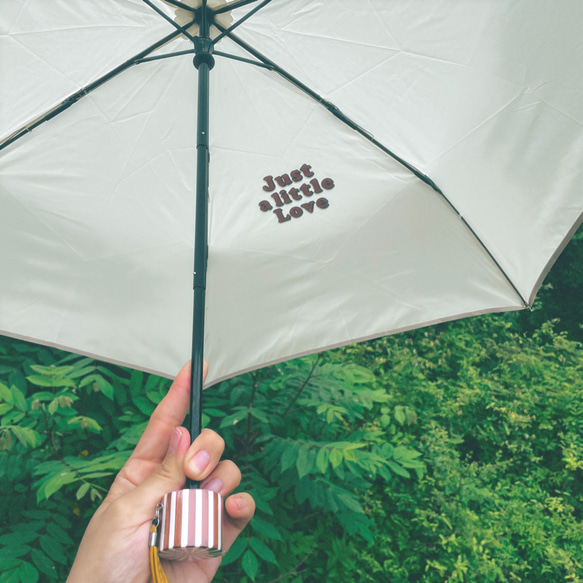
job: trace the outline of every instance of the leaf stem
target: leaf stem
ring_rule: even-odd
[[[311,379],[313,375],[319,360],[320,356],[319,353],[314,360],[312,367],[309,373],[304,382],[300,387],[282,415],[282,418],[286,416],[289,412],[291,408],[300,396],[308,384]]]

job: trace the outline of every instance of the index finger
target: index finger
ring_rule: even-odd
[[[171,436],[174,429],[182,424],[189,409],[190,393],[191,363],[187,362],[177,375],[167,394],[158,405],[153,413],[147,426],[129,460],[137,458],[158,463],[162,461],[166,454]],[[208,367],[205,361],[203,371],[203,379],[206,378]]]

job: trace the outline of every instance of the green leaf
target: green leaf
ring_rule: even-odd
[[[19,569],[20,579],[21,583],[37,583],[39,578],[39,574],[37,570],[34,566],[29,563],[23,562]]]
[[[141,395],[143,391],[143,379],[144,373],[140,371],[133,370],[131,373],[130,382],[130,393],[133,398],[137,397]]]
[[[59,526],[55,522],[50,522],[47,526],[47,533],[50,535],[56,540],[66,545],[73,545],[74,543],[70,536]]]
[[[34,400],[45,401],[51,401],[54,397],[54,396],[51,392],[45,391],[40,391],[33,394],[32,397]]]
[[[149,417],[153,412],[156,406],[152,402],[145,397],[140,395],[133,398],[133,402],[140,411]]]
[[[16,408],[23,412],[26,412],[27,408],[26,398],[22,392],[16,387],[12,386],[10,390],[13,398],[13,403]]]
[[[65,470],[55,475],[50,475],[41,481],[41,485],[37,491],[37,501],[39,502],[50,497],[64,486],[70,483],[76,482],[79,478],[75,473],[64,469]]]
[[[221,566],[227,565],[233,562],[239,558],[247,547],[248,542],[247,538],[243,537],[238,537],[235,541],[221,561]]]
[[[229,427],[236,425],[239,422],[247,417],[248,413],[247,409],[244,408],[231,415],[224,417],[220,425],[220,428]]]
[[[146,393],[146,397],[155,405],[156,405],[160,402],[163,397],[160,392],[158,387],[153,390],[148,390]]]
[[[258,517],[254,517],[250,523],[252,529],[256,530],[257,532],[266,537],[275,540],[282,541],[282,537],[278,529],[272,524]]]
[[[255,408],[251,407],[249,410],[249,414],[259,420],[260,422],[265,423],[269,423],[269,419],[265,414],[264,412],[257,408]]]
[[[258,563],[256,555],[250,550],[247,550],[243,556],[241,563],[241,565],[246,574],[254,581],[257,574],[258,568]]]
[[[32,364],[30,367],[31,369],[40,374],[48,376],[64,376],[68,374],[74,370],[74,366],[57,366],[53,365],[49,366],[45,366]]]
[[[40,545],[43,551],[53,560],[62,564],[67,564],[68,560],[64,553],[62,545],[51,537],[47,535],[40,537]]]
[[[82,429],[87,429],[95,433],[100,433],[102,430],[101,426],[93,419],[88,417],[82,416],[76,416],[69,419],[68,424],[74,427]]]
[[[88,385],[96,382],[98,375],[96,374],[90,374],[85,377],[79,382],[79,387],[82,388],[87,386]]]
[[[306,480],[301,480],[296,483],[295,492],[297,503],[301,504],[309,497],[312,491],[313,481],[308,479]]]
[[[26,427],[14,426],[9,426],[11,431],[20,442],[20,443],[26,447],[30,447],[34,448],[40,444],[42,440],[41,436],[37,432],[32,429]]]
[[[17,567],[22,563],[21,559],[11,556],[9,556],[5,549],[2,549],[2,552],[0,552],[0,572],[8,571]]]
[[[32,375],[27,377],[26,377],[29,382],[37,386],[46,387],[54,387],[53,380],[52,378],[40,375]]]
[[[223,411],[218,409],[204,407],[204,412],[211,417],[223,417],[227,414]]]
[[[95,479],[112,475],[114,471],[104,472],[90,472],[86,473],[86,471],[83,472],[84,476],[82,476],[86,479]]]
[[[44,387],[50,387],[54,388],[75,386],[75,381],[69,378],[60,376],[31,375],[31,376],[26,377],[29,382],[34,385]]]
[[[353,449],[346,448],[343,452],[343,456],[346,461],[350,461],[355,462],[356,460],[355,454]]]
[[[343,454],[341,450],[335,448],[330,451],[330,454],[329,458],[333,468],[337,468],[341,463],[343,459]]]
[[[252,536],[249,540],[249,544],[259,557],[266,561],[270,562],[277,565],[278,564],[275,556],[271,549],[265,545],[262,541]]]
[[[321,473],[325,475],[329,460],[329,450],[323,447],[321,447],[318,452],[316,459],[316,466]]]
[[[273,512],[266,500],[260,497],[256,497],[255,499],[256,505],[257,510],[258,510],[264,513],[264,514],[273,515]]]
[[[295,464],[297,459],[296,454],[300,446],[296,443],[289,443],[284,450],[281,459],[281,468],[282,472],[290,468]]]
[[[87,493],[90,487],[90,483],[83,483],[78,489],[76,493],[76,498],[77,500],[81,500]]]
[[[339,488],[335,489],[336,498],[340,500],[346,508],[356,513],[363,514],[364,512],[362,507],[354,495],[347,491]]]
[[[148,375],[144,389],[145,393],[150,392],[154,390],[159,391],[160,378],[154,375]]]
[[[15,409],[14,409],[3,416],[2,423],[4,426],[11,425],[15,425],[21,422],[25,417],[25,413]]]
[[[18,568],[16,568],[11,571],[8,571],[4,573],[0,574],[0,583],[20,583],[20,573]]]
[[[14,403],[13,395],[8,387],[1,383],[0,384],[0,399],[11,405],[15,404]]]
[[[409,472],[400,465],[392,461],[388,461],[387,464],[394,473],[400,476],[407,478],[411,477],[410,476]]]
[[[83,359],[85,360],[77,362],[74,368],[75,370],[68,374],[67,376],[72,379],[76,379],[80,377],[85,377],[85,376],[94,372],[95,368],[96,367],[89,365],[94,362],[92,359]]]
[[[0,536],[0,544],[5,545],[16,544],[14,545],[29,543],[37,539],[39,535],[35,532],[29,531],[25,531],[21,532],[14,532]]]
[[[403,446],[399,446],[394,449],[393,455],[394,459],[400,463],[406,460],[406,461],[413,460],[421,456],[421,453],[411,448]]]
[[[47,520],[52,518],[52,514],[45,510],[31,510],[27,511],[23,511],[21,516],[34,520]]]
[[[64,517],[63,515],[59,514],[52,514],[52,519],[58,524],[65,529],[70,529],[72,526],[71,522]]]
[[[31,549],[30,545],[22,544],[12,544],[4,547],[4,551],[8,556],[15,557],[21,557],[28,554]]]
[[[53,562],[46,554],[41,551],[37,549],[32,549],[31,554],[32,559],[34,564],[40,572],[50,577],[56,577],[56,571],[55,566]]]
[[[45,521],[39,521],[25,522],[21,522],[13,525],[12,529],[14,533],[27,532],[32,531],[36,532],[44,528],[46,524]]]
[[[406,419],[406,417],[403,406],[396,406],[394,410],[394,416],[397,421],[401,426],[405,423]]]
[[[300,479],[309,474],[312,469],[314,465],[315,459],[314,453],[309,450],[307,445],[303,445],[300,449],[298,453],[296,464],[296,468]]]
[[[110,382],[103,377],[99,375],[95,375],[95,381],[100,391],[108,398],[113,401],[114,397],[114,389]]]

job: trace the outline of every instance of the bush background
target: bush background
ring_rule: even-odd
[[[244,473],[243,489],[253,492],[258,504],[257,515],[224,560],[216,581],[307,582],[317,581],[354,582],[583,582],[583,362],[581,346],[583,339],[583,233],[580,229],[552,270],[540,292],[534,311],[473,318],[368,342],[266,368],[224,382],[206,391],[203,422],[226,437],[227,456],[237,461]],[[85,526],[111,481],[137,441],[151,412],[170,386],[168,380],[0,336],[0,583],[65,580]]]

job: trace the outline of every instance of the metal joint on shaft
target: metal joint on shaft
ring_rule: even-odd
[[[201,64],[204,63],[208,66],[208,70],[210,70],[214,67],[215,61],[213,54],[214,46],[210,38],[205,38],[197,37],[194,42],[195,56],[193,60],[194,67],[198,70]]]

